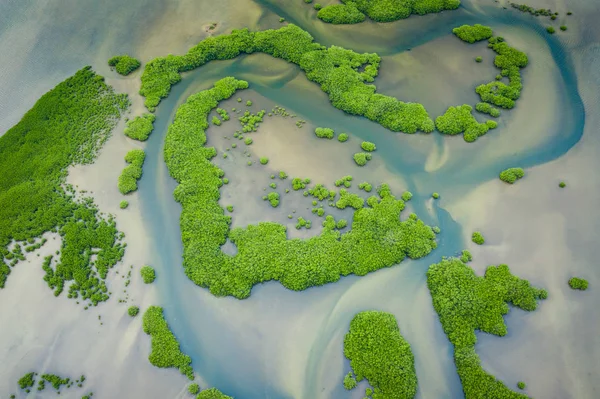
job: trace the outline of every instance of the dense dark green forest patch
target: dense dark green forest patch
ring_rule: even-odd
[[[69,297],[76,298],[80,295],[95,304],[108,298],[106,286],[104,280],[108,271],[123,256],[124,248],[113,219],[103,217],[90,199],[77,199],[74,188],[64,185],[69,165],[92,163],[99,149],[109,137],[122,112],[130,105],[127,96],[115,94],[112,88],[106,85],[103,77],[95,74],[90,67],[85,67],[41,97],[23,117],[20,122],[0,137],[0,168],[3,172],[0,182],[0,288],[4,287],[10,268],[4,261],[13,258],[23,259],[18,252],[7,250],[12,241],[33,242],[45,232],[59,232],[62,243],[60,254],[55,265],[51,267],[51,260],[46,263],[44,278],[57,296],[61,293],[66,282],[73,282],[69,287]]]
[[[528,398],[525,395],[511,391],[500,381],[483,369],[479,357],[475,351],[476,337],[476,330],[500,336],[507,335],[507,330],[503,316],[509,312],[508,303],[527,311],[534,311],[538,306],[537,300],[546,298],[548,294],[545,290],[532,287],[529,282],[514,276],[506,265],[488,266],[484,277],[478,277],[473,270],[459,259],[449,258],[437,264],[431,265],[427,273],[427,282],[435,309],[445,332],[454,347],[454,359],[466,398]]]
[[[431,13],[437,13],[446,10],[452,10],[457,9],[460,5],[460,0],[341,0],[342,4],[335,4],[324,7],[318,12],[317,17],[326,22],[336,24],[351,24],[363,22],[366,16],[375,21],[380,22],[390,22],[407,18],[413,14],[420,15],[425,15]]]
[[[169,328],[168,324],[164,318],[163,309],[157,306],[151,306],[145,312],[143,316],[143,329],[146,334],[150,335],[151,339],[151,352],[149,356],[150,363],[157,367],[164,368],[178,368],[182,374],[187,376],[191,380],[193,380],[193,371],[190,357],[181,352],[178,341]]]
[[[351,322],[349,330],[344,339],[344,354],[350,361],[350,365],[355,375],[356,379],[349,373],[344,380],[345,389],[351,389],[361,380],[366,379],[374,389],[367,389],[366,396],[370,396],[374,399],[380,398],[391,399],[412,399],[417,393],[417,378],[414,365],[414,358],[410,345],[401,334],[395,317],[390,313],[375,311],[364,311],[356,315]]]
[[[173,124],[168,129],[164,151],[165,158],[170,174],[179,184],[173,195],[182,206],[180,222],[184,252],[184,268],[187,276],[199,286],[206,287],[216,296],[231,295],[241,299],[249,296],[253,285],[272,280],[280,281],[287,289],[300,290],[337,281],[340,277],[350,274],[361,275],[399,263],[407,256],[413,259],[423,257],[436,247],[435,233],[414,215],[401,222],[399,216],[404,207],[404,201],[395,198],[386,184],[377,189],[378,195],[369,198],[368,205],[355,211],[350,231],[342,234],[336,228],[336,220],[328,216],[323,223],[324,227],[320,235],[304,240],[287,238],[286,226],[278,223],[265,222],[231,230],[231,217],[226,215],[219,201],[224,172],[209,161],[217,155],[214,147],[205,147],[209,113],[222,101],[230,97],[239,89],[248,88],[247,82],[228,77],[217,82],[213,88],[190,96],[177,110]],[[237,246],[238,252],[234,257],[223,253],[221,247],[228,239]],[[323,198],[329,197],[330,190],[310,190],[318,196],[323,191]],[[295,188],[306,183],[292,182]],[[350,206],[355,203],[349,196]]]

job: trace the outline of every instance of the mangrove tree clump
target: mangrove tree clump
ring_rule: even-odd
[[[485,242],[485,240],[482,234],[481,233],[476,231],[472,235],[472,241],[477,244],[479,245],[483,245]]]
[[[509,168],[502,171],[499,176],[500,180],[501,180],[507,183],[512,184],[523,177],[524,177],[525,173],[523,169],[521,168]]]
[[[526,388],[526,384],[524,382],[520,381],[517,384],[518,388],[522,390]]]
[[[331,139],[334,137],[334,130],[330,128],[326,128],[318,127],[315,130],[315,134],[318,138],[322,138]]]
[[[5,260],[13,259],[7,248],[12,241],[23,242],[37,238],[46,232],[54,231],[59,233],[61,241],[60,257],[56,256],[55,268],[49,267],[44,278],[56,296],[60,295],[66,283],[71,282],[69,286],[69,298],[81,297],[95,304],[108,298],[106,286],[104,281],[108,272],[123,256],[124,248],[112,217],[104,218],[91,199],[78,197],[75,188],[64,185],[69,165],[93,163],[98,151],[108,138],[122,113],[130,105],[126,95],[118,95],[104,82],[104,78],[94,73],[90,67],[85,67],[42,96],[17,124],[0,137],[0,169],[3,173],[0,179],[0,288],[3,288],[11,269]]]
[[[325,22],[335,24],[353,24],[362,22],[366,19],[366,15],[357,8],[355,3],[351,2],[345,4],[335,4],[327,6],[320,10],[317,14],[318,18]]]
[[[524,399],[528,397],[510,390],[500,381],[483,369],[479,357],[475,351],[475,345],[477,341],[476,330],[500,336],[507,335],[507,330],[503,316],[509,312],[508,303],[527,311],[534,311],[537,307],[537,300],[547,298],[547,291],[532,287],[529,282],[512,275],[507,265],[489,266],[483,277],[476,276],[472,268],[455,258],[447,258],[436,264],[431,265],[427,273],[427,283],[434,306],[446,335],[454,347],[454,359],[466,398],[493,398]]]
[[[546,28],[547,32],[550,34],[554,34],[555,32],[555,28],[551,26],[550,26]]]
[[[144,283],[146,284],[150,284],[154,282],[155,278],[156,278],[155,271],[151,266],[145,265],[140,269],[140,273]]]
[[[492,107],[490,104],[486,103],[479,102],[478,104],[477,102],[475,109],[479,112],[487,114],[493,117],[499,117],[500,115],[500,111],[496,108]]]
[[[432,198],[435,199],[439,199],[440,197],[439,193],[435,192],[433,193],[432,194]]]
[[[376,150],[376,146],[374,143],[366,141],[364,141],[361,143],[361,147],[364,151],[371,152]]]
[[[155,120],[155,115],[150,113],[146,113],[140,116],[137,116],[132,120],[127,121],[127,125],[124,131],[124,133],[126,136],[136,140],[143,141],[147,140],[154,128],[153,123]]]
[[[120,209],[126,209],[128,207],[129,203],[128,201],[124,200],[122,201],[121,201],[119,205],[120,207]]]
[[[365,166],[369,160],[370,161],[372,159],[372,155],[370,153],[366,153],[362,152],[364,153],[356,153],[352,156],[355,162],[358,166]]]
[[[568,282],[569,285],[572,289],[585,290],[588,288],[588,281],[584,279],[576,277],[572,277]]]
[[[342,133],[338,135],[338,138],[337,138],[339,142],[345,142],[349,139],[349,135],[345,133]]]
[[[188,386],[188,392],[193,395],[195,395],[199,393],[200,392],[200,388],[198,384],[197,383],[193,383]]]
[[[361,182],[363,183],[359,183],[358,187],[360,190],[364,190],[366,192],[371,192],[372,190],[372,186],[370,183],[366,182]]]
[[[272,207],[274,208],[278,206],[280,201],[280,197],[279,193],[275,192],[271,192],[267,195],[267,199]]]
[[[18,380],[18,383],[21,389],[32,388],[35,382],[34,377],[34,372],[31,372],[26,374]]]
[[[460,259],[463,263],[467,263],[471,261],[472,261],[473,258],[471,253],[467,250],[463,250],[461,254]]]
[[[434,130],[433,122],[422,105],[415,103],[405,103],[391,97],[375,93],[376,87],[371,84],[378,73],[380,58],[377,54],[361,54],[335,46],[327,48],[315,42],[311,34],[292,24],[278,29],[252,32],[246,29],[235,30],[230,34],[206,38],[184,55],[160,57],[149,62],[144,69],[140,94],[146,98],[145,104],[149,110],[154,110],[162,98],[168,95],[172,85],[180,81],[182,72],[194,69],[214,60],[233,59],[240,55],[261,52],[298,65],[305,72],[308,79],[318,84],[328,95],[333,106],[353,115],[362,115],[393,131],[412,133],[419,131],[430,132]]]
[[[342,4],[335,4],[327,6],[321,9],[317,15],[321,19],[325,22],[337,24],[346,23],[344,24],[358,23],[364,21],[366,15],[371,19],[378,22],[390,22],[407,18],[412,14],[423,15],[431,13],[437,13],[446,10],[453,10],[458,8],[460,4],[460,0],[428,0],[414,1],[392,0],[341,0]]]
[[[354,212],[351,230],[343,234],[336,230],[334,217],[326,216],[324,229],[319,235],[305,239],[288,239],[286,226],[278,223],[264,222],[242,228],[231,229],[231,219],[219,204],[222,170],[210,162],[216,154],[215,148],[205,147],[209,113],[221,101],[230,97],[239,89],[248,88],[247,82],[227,78],[217,81],[214,87],[191,96],[178,109],[166,136],[164,155],[170,175],[179,183],[174,192],[175,200],[182,205],[180,223],[184,251],[183,264],[187,276],[197,285],[208,288],[216,296],[230,295],[241,299],[249,297],[253,285],[272,280],[276,280],[289,289],[298,291],[336,281],[349,274],[364,275],[370,272],[399,263],[407,256],[414,259],[425,256],[437,246],[434,232],[415,216],[401,222],[399,216],[404,207],[404,202],[394,197],[387,185],[382,185],[370,207],[364,207]],[[221,247],[228,239],[238,248],[234,256],[222,252]],[[327,190],[326,198],[331,198],[331,192]]]
[[[566,187],[566,183],[563,181],[562,180],[559,184],[560,189],[561,188],[565,188]]]
[[[485,26],[479,24],[471,25],[463,25],[459,27],[453,29],[452,32],[460,39],[471,44],[482,40],[486,40],[492,37],[493,33],[491,27]]]
[[[442,115],[437,117],[435,121],[437,130],[444,134],[453,135],[464,133],[463,137],[466,142],[474,142],[477,138],[486,134],[490,128],[496,128],[496,123],[490,120],[485,123],[479,123],[472,114],[472,106],[465,104],[461,106],[452,106]]]
[[[353,193],[349,193],[346,189],[340,189],[340,199],[336,202],[335,206],[339,209],[344,209],[349,206],[357,210],[363,208],[365,200],[361,197]]]
[[[128,308],[128,312],[129,316],[134,317],[139,313],[139,307],[135,306],[132,306]]]
[[[266,165],[269,161],[269,159],[265,157],[261,157],[260,160],[260,162],[262,165]]]
[[[350,361],[350,365],[358,381],[365,379],[374,389],[374,397],[378,398],[401,399],[411,399],[416,395],[417,387],[417,378],[414,365],[414,357],[410,345],[402,336],[395,317],[389,313],[377,311],[366,311],[356,314],[350,324],[350,328],[344,339],[344,355]],[[356,384],[355,380],[354,386],[346,385],[346,377],[343,384],[348,389],[352,389]],[[349,374],[353,381],[355,379]]]
[[[357,382],[355,378],[350,371],[344,378],[343,383],[345,389],[347,390],[351,390],[357,386]]]
[[[224,394],[216,388],[211,388],[200,392],[196,397],[196,399],[233,399],[233,398]]]
[[[150,306],[143,315],[143,329],[146,334],[150,335],[151,339],[151,352],[149,356],[149,360],[152,365],[162,368],[178,368],[180,372],[191,380],[193,380],[193,371],[190,357],[181,352],[179,344],[176,338],[170,330],[168,325],[163,315],[163,308],[156,306]]]
[[[119,177],[118,184],[119,191],[124,195],[137,190],[137,181],[142,177],[142,168],[145,158],[145,152],[140,149],[135,149],[128,152],[125,157],[125,160],[129,165],[125,167]]]
[[[114,56],[108,60],[108,65],[115,68],[116,72],[124,76],[128,75],[132,72],[140,67],[140,62],[136,59],[125,54],[126,55]]]

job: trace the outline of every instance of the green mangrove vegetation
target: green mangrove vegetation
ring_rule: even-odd
[[[135,306],[132,306],[128,308],[128,312],[129,316],[134,317],[139,313],[139,307]]]
[[[524,382],[520,381],[517,383],[517,387],[522,390],[526,388],[526,384]]]
[[[127,121],[127,125],[124,131],[124,133],[126,136],[136,140],[143,141],[147,140],[154,128],[153,123],[155,120],[155,115],[150,113],[146,113],[140,116],[137,116],[132,120]]]
[[[395,317],[389,313],[377,311],[366,311],[356,314],[350,324],[350,328],[344,339],[344,355],[349,361],[356,378],[350,373],[344,378],[344,385],[347,390],[355,387],[356,383],[366,379],[373,388],[366,395],[372,394],[373,399],[379,398],[394,399],[412,399],[417,393],[417,378],[414,363],[414,357],[410,345],[402,336]]]
[[[193,383],[188,386],[188,392],[193,395],[195,395],[199,393],[200,392],[200,388],[198,384],[197,383]]]
[[[107,288],[104,281],[108,272],[124,255],[124,244],[112,218],[103,216],[90,198],[81,198],[72,186],[65,184],[69,166],[76,164],[88,164],[93,162],[100,147],[105,143],[129,102],[126,95],[118,95],[104,82],[104,78],[94,73],[90,67],[85,67],[42,96],[17,124],[0,137],[0,168],[3,172],[0,182],[0,288],[4,288],[12,266],[24,258],[19,243],[35,243],[45,232],[56,232],[60,236],[61,248],[53,266],[47,261],[44,279],[57,297],[63,290],[65,283],[69,282],[69,298],[81,298],[94,304],[108,299]],[[13,251],[8,250],[12,242],[17,242]],[[43,240],[31,246],[34,250]]]
[[[459,259],[464,263],[468,263],[468,262],[472,261],[473,258],[471,253],[467,250],[463,250]]]
[[[327,93],[333,106],[353,115],[362,115],[393,131],[412,133],[419,131],[430,132],[434,131],[434,124],[422,104],[401,102],[395,98],[375,93],[376,87],[371,84],[378,73],[380,58],[377,54],[361,54],[335,46],[327,48],[317,43],[309,33],[290,23],[280,29],[251,32],[246,29],[235,30],[230,34],[206,38],[182,56],[171,55],[154,59],[147,64],[143,72],[140,94],[146,97],[145,103],[148,109],[154,110],[162,98],[168,95],[172,85],[180,81],[182,72],[197,68],[213,60],[233,59],[240,55],[261,52],[298,65],[305,72],[308,79],[320,85],[323,91]]]
[[[140,274],[144,283],[149,284],[153,283],[156,277],[155,271],[151,266],[145,265],[140,270]]]
[[[512,184],[523,177],[524,177],[525,173],[523,169],[521,168],[509,168],[502,171],[499,176],[500,180],[507,183]]]
[[[470,26],[471,25],[463,25],[459,27],[453,29],[452,32],[460,39],[471,44],[483,40],[487,40],[493,36],[492,28],[478,24]]]
[[[571,277],[568,282],[569,286],[573,289],[582,290],[587,290],[588,286],[588,281],[584,279],[577,277]]]
[[[128,152],[125,157],[125,160],[129,165],[124,168],[118,180],[118,187],[120,192],[125,195],[138,190],[137,181],[142,177],[142,168],[145,158],[145,152],[140,149],[135,149]]]
[[[437,117],[435,121],[437,130],[444,134],[453,135],[464,133],[463,137],[465,141],[472,142],[487,133],[489,129],[494,129],[497,125],[496,121],[489,120],[484,123],[479,123],[472,114],[472,106],[465,104],[461,106],[452,106],[442,115]]]
[[[528,397],[510,390],[500,381],[485,371],[475,350],[475,345],[477,341],[476,330],[500,336],[507,335],[507,330],[503,316],[509,312],[508,303],[527,311],[534,311],[538,306],[537,300],[547,298],[547,291],[530,286],[529,282],[514,276],[506,265],[489,266],[483,277],[478,277],[472,269],[457,258],[447,258],[436,264],[431,265],[427,273],[427,283],[434,306],[446,335],[454,347],[454,359],[466,398],[497,398],[524,399]]]
[[[370,161],[372,158],[372,154],[371,154],[367,152],[363,152],[359,153],[355,153],[353,156],[355,163],[359,166],[365,166],[369,160]]]
[[[318,138],[333,139],[334,135],[334,130],[330,128],[326,128],[318,127],[315,130],[315,134]]]
[[[46,383],[49,383],[57,392],[59,395],[63,386],[68,389],[75,385],[80,388],[82,387],[86,377],[83,375],[75,381],[68,377],[64,378],[58,375],[48,373],[40,375],[36,372],[31,372],[26,374],[18,380],[19,387],[27,393],[30,393],[37,380],[37,386],[36,390],[40,392],[46,389]],[[11,397],[15,397],[15,395],[11,395]]]
[[[566,187],[566,183],[563,181],[562,180],[559,184],[560,189],[561,188],[565,188]]]
[[[114,56],[108,60],[108,65],[115,68],[116,72],[124,76],[128,75],[132,72],[139,68],[141,64],[138,60],[125,54],[126,55]]]
[[[163,309],[157,306],[150,306],[143,315],[143,329],[146,334],[150,335],[151,339],[151,352],[149,356],[149,360],[152,365],[162,368],[178,368],[180,372],[191,380],[193,380],[193,371],[190,357],[181,352],[178,341],[169,328],[168,324],[164,318]]]
[[[221,101],[231,97],[237,90],[247,88],[249,83],[229,77],[216,82],[213,88],[192,95],[178,109],[166,137],[164,155],[170,175],[179,183],[174,192],[174,199],[182,205],[180,223],[184,251],[183,264],[186,275],[197,285],[208,288],[212,294],[219,296],[230,295],[241,299],[249,297],[253,285],[272,280],[278,281],[288,289],[300,290],[337,281],[340,277],[351,274],[362,275],[400,262],[407,256],[414,259],[425,256],[437,246],[434,232],[414,215],[402,222],[399,217],[405,202],[395,198],[387,185],[381,185],[368,202],[368,207],[359,208],[354,213],[350,231],[342,234],[337,230],[334,218],[327,215],[321,234],[307,239],[287,239],[287,226],[278,223],[264,222],[242,228],[231,229],[231,219],[219,204],[220,192],[224,172],[210,161],[216,154],[214,147],[205,147],[209,113]],[[227,255],[220,248],[229,239],[237,248],[236,256]],[[317,195],[330,199],[331,191],[319,189]]]
[[[366,141],[364,141],[361,143],[361,147],[363,151],[371,152],[376,150],[376,146],[374,143]]]
[[[439,193],[435,192],[433,193],[432,194],[432,198],[435,199],[439,199],[440,197]]]
[[[215,388],[210,388],[208,389],[200,392],[196,397],[196,399],[233,399],[233,398],[222,393],[222,392]]]
[[[122,200],[119,205],[120,209],[125,209],[129,206],[129,202],[125,200]]]
[[[338,139],[339,142],[345,142],[349,139],[349,135],[346,133],[342,133],[340,134],[339,134],[337,139]]]
[[[472,237],[472,241],[477,244],[479,245],[483,245],[485,242],[485,240],[483,236],[480,232],[476,231],[477,232],[473,232]]]
[[[500,111],[496,108],[495,108],[490,105],[491,104],[479,102],[481,103],[477,103],[475,108],[478,112],[487,114],[493,117],[499,117],[500,115]]]
[[[367,16],[371,19],[378,22],[390,22],[408,18],[411,14],[422,15],[457,9],[460,5],[460,0],[423,0],[419,1],[409,0],[341,0],[341,4],[335,4],[329,5],[319,10],[317,17],[325,22],[336,24],[351,24],[363,22]]]

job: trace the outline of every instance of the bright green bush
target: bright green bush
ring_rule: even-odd
[[[475,109],[479,112],[487,114],[493,117],[499,117],[500,115],[500,111],[489,104],[480,102],[481,103],[477,103]]]
[[[563,181],[562,180],[559,184],[559,187],[562,188],[566,187],[566,183]]]
[[[213,125],[218,126],[220,126],[222,122],[218,117],[214,116],[212,119],[212,121]]]
[[[132,72],[140,67],[140,62],[136,59],[127,55],[122,55],[120,56],[114,56],[108,60],[108,65],[115,68],[118,73],[124,76],[128,75]]]
[[[315,135],[320,138],[332,139],[334,137],[334,133],[333,129],[327,128],[317,127],[315,130]]]
[[[197,383],[193,383],[188,386],[188,392],[193,395],[195,395],[199,393],[200,392],[200,388],[198,384]]]
[[[522,390],[526,388],[526,384],[524,382],[520,381],[520,383],[519,381],[517,385],[518,387],[518,388]]]
[[[372,185],[367,182],[363,182],[358,185],[358,188],[365,191],[366,192],[371,192],[372,190]]]
[[[377,75],[380,61],[378,54],[360,54],[335,46],[328,48],[314,42],[309,33],[292,24],[279,29],[256,32],[250,32],[246,29],[234,30],[231,34],[207,38],[191,49],[186,55],[161,57],[150,61],[146,66],[141,79],[143,83],[139,93],[146,98],[145,105],[152,111],[169,93],[171,86],[181,80],[181,72],[192,70],[214,60],[232,59],[242,54],[262,52],[298,65],[305,72],[308,79],[318,84],[328,95],[333,106],[353,115],[362,115],[393,131],[412,133],[419,131],[430,132],[434,130],[434,124],[421,104],[401,102],[394,98],[375,93],[376,88],[371,83]],[[434,3],[440,0],[428,0],[422,4]],[[442,0],[447,3],[453,0]]]
[[[560,28],[561,31],[565,31],[567,30],[567,26],[563,25],[561,25]]]
[[[477,41],[485,40],[491,38],[493,34],[491,27],[481,25],[479,24],[471,25],[463,25],[459,27],[453,29],[452,32],[460,39],[471,44]]]
[[[118,181],[118,187],[120,192],[124,195],[137,190],[137,181],[142,177],[142,168],[145,158],[145,152],[140,149],[135,149],[128,152],[125,157],[125,160],[129,165],[123,169]]]
[[[477,63],[481,63],[483,60],[484,59],[480,56],[477,56],[475,59],[475,60]]]
[[[209,161],[217,154],[213,147],[205,147],[209,113],[222,100],[229,98],[239,89],[248,88],[247,82],[226,78],[215,83],[215,87],[190,96],[177,110],[173,124],[169,127],[164,148],[164,156],[170,174],[179,184],[174,193],[175,200],[183,206],[180,221],[184,251],[183,264],[187,276],[198,285],[209,288],[212,294],[219,296],[231,295],[241,299],[249,296],[253,285],[272,280],[280,281],[287,289],[300,290],[337,281],[341,277],[352,273],[360,275],[399,263],[407,256],[415,259],[426,255],[436,247],[435,236],[430,227],[413,216],[402,222],[398,217],[405,203],[395,198],[387,185],[380,186],[379,195],[369,208],[362,208],[354,212],[351,230],[341,235],[335,228],[335,220],[330,215],[325,218],[325,225],[321,234],[305,240],[287,238],[286,226],[278,223],[264,222],[242,228],[230,229],[231,219],[219,204],[222,171]],[[220,247],[229,239],[238,249],[234,257],[223,253]],[[325,199],[337,194],[326,189],[312,191]],[[305,185],[311,181],[303,180],[300,184]],[[292,184],[297,185],[298,181],[293,179]]]
[[[244,141],[246,145],[251,145],[253,143],[253,139],[248,137],[248,139],[247,137]]]
[[[472,107],[466,104],[461,106],[452,106],[442,115],[435,119],[436,127],[442,134],[454,135],[462,133],[465,141],[469,142],[473,142],[479,137],[487,133],[490,128],[495,125],[489,125],[486,123],[479,123],[472,114]]]
[[[217,389],[215,388],[211,388],[200,392],[196,397],[196,399],[233,399],[233,398],[224,394]]]
[[[526,396],[509,390],[505,385],[483,369],[479,357],[475,351],[475,345],[477,341],[476,330],[500,336],[507,335],[507,329],[502,317],[510,311],[507,302],[528,312],[537,309],[537,300],[547,298],[547,291],[533,287],[526,281],[512,275],[507,265],[489,266],[484,277],[478,277],[472,269],[456,258],[443,259],[440,263],[431,265],[427,273],[427,283],[434,306],[446,335],[454,347],[454,359],[466,398],[493,398],[526,399]]]
[[[360,166],[364,166],[370,159],[371,161],[372,155],[369,153],[356,153],[352,156],[356,164]]]
[[[555,31],[554,27],[550,26],[546,28],[547,32],[550,34],[554,34],[555,32]]]
[[[119,207],[120,205],[120,209],[126,209],[128,207],[129,203],[128,201],[124,200],[122,202],[121,200]]]
[[[314,9],[318,11],[322,9],[322,5],[319,3],[315,3],[313,7]]]
[[[75,188],[64,184],[68,167],[75,164],[88,164],[93,162],[98,151],[110,136],[112,130],[129,104],[127,96],[115,94],[112,88],[106,85],[103,78],[92,71],[90,67],[85,67],[42,96],[17,124],[0,137],[0,169],[3,173],[0,179],[0,288],[4,287],[11,269],[5,261],[14,258],[11,265],[23,256],[9,255],[8,246],[13,240],[22,242],[40,237],[45,232],[56,231],[60,234],[61,250],[52,267],[47,260],[44,279],[57,297],[62,293],[65,283],[69,283],[69,298],[79,298],[96,304],[109,298],[104,280],[108,272],[123,256],[124,248],[112,217],[105,218],[98,210],[91,198],[75,199]]]
[[[287,179],[288,175],[284,171],[280,171],[279,173],[279,177],[282,181],[283,180]]]
[[[124,131],[124,133],[126,136],[136,140],[143,141],[147,140],[154,128],[153,123],[155,120],[155,115],[150,113],[146,113],[140,116],[137,116],[132,120],[127,121],[127,125]]]
[[[343,381],[347,390],[356,387],[356,380],[361,381],[364,377],[374,389],[374,398],[388,398],[393,399],[414,398],[417,390],[417,378],[414,365],[414,358],[409,343],[402,337],[395,318],[392,314],[378,311],[366,311],[356,314],[350,324],[350,328],[344,339],[344,356],[350,360],[350,365],[357,379],[355,380],[350,372]]]
[[[463,250],[461,255],[460,259],[463,263],[467,263],[471,261],[472,261],[473,258],[471,253],[467,250]]]
[[[357,386],[357,382],[351,372],[350,372],[344,377],[343,384],[345,389],[347,390],[351,390]]]
[[[155,270],[150,266],[146,265],[141,268],[140,271],[141,276],[145,284],[149,284],[153,283],[156,277],[155,272]]]
[[[149,360],[152,365],[162,368],[169,368],[173,367],[178,368],[180,372],[191,380],[193,380],[193,371],[190,357],[181,352],[179,344],[176,338],[170,330],[168,325],[163,315],[163,308],[156,306],[150,306],[143,315],[143,329],[146,334],[150,335],[151,339],[151,352],[149,356]]]
[[[439,193],[435,192],[433,193],[432,194],[432,198],[435,199],[439,199],[440,196]]]
[[[361,143],[361,147],[364,151],[371,152],[376,150],[376,147],[374,143],[366,141],[364,141]]]
[[[363,208],[365,202],[363,198],[355,194],[351,193],[344,189],[340,189],[340,199],[336,202],[335,206],[339,209],[344,209],[349,206],[357,210]]]
[[[588,288],[588,281],[584,279],[576,277],[572,277],[568,282],[569,285],[572,289],[585,290]]]
[[[484,244],[485,242],[485,240],[483,236],[480,232],[474,232],[472,235],[472,241],[477,244],[480,245]]]
[[[508,168],[500,173],[499,178],[503,181],[507,183],[512,184],[516,181],[524,177],[525,173],[523,169],[521,168]]]
[[[252,101],[248,100],[246,103],[247,106],[251,106],[252,105]]]
[[[128,308],[128,312],[129,316],[134,317],[139,313],[139,307],[135,306],[132,306]]]
[[[347,225],[347,221],[344,219],[340,219],[336,224],[336,228],[339,230],[345,228]],[[325,221],[324,223],[326,223]]]
[[[25,389],[28,388],[33,387],[34,383],[35,383],[34,378],[34,372],[31,372],[26,374],[18,380],[18,383],[21,389]]]
[[[412,199],[413,195],[411,192],[407,191],[405,191],[402,195],[401,197],[403,201],[410,201],[408,200]]]
[[[269,161],[269,159],[265,157],[261,157],[260,160],[260,162],[262,165],[266,165]]]
[[[345,142],[349,139],[349,135],[345,133],[342,133],[338,135],[338,138],[337,138],[339,142]]]
[[[358,10],[358,9],[354,3],[351,2],[347,4],[336,4],[327,6],[321,9],[317,14],[318,18],[325,22],[335,24],[353,24],[363,22],[366,18],[365,14]]]

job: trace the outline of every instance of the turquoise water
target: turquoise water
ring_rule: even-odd
[[[444,256],[455,255],[470,244],[463,238],[471,235],[445,208],[497,177],[499,170],[516,165],[527,168],[552,162],[568,153],[583,138],[588,109],[598,108],[597,97],[589,97],[584,107],[579,84],[598,70],[598,55],[589,56],[583,76],[572,58],[599,39],[598,33],[585,27],[574,52],[558,36],[548,36],[541,19],[495,7],[468,3],[460,10],[382,25],[369,22],[353,27],[334,27],[317,22],[309,5],[262,0],[254,2],[227,1],[217,10],[213,2],[104,2],[100,6],[71,1],[1,5],[0,13],[8,23],[0,25],[0,48],[14,60],[1,75],[0,111],[6,114],[0,130],[11,126],[39,95],[85,64],[92,64],[101,74],[110,75],[104,61],[114,53],[128,51],[146,61],[161,54],[181,53],[202,38],[202,25],[211,21],[224,21],[224,29],[246,26],[257,29],[278,27],[279,15],[309,31],[319,43],[378,53],[383,56],[381,75],[375,82],[381,92],[402,99],[419,99],[434,118],[448,106],[476,102],[475,85],[492,80],[497,72],[490,64],[481,65],[490,74],[483,82],[473,81],[466,64],[458,73],[447,66],[461,60],[437,58],[440,43],[457,24],[484,22],[530,55],[530,64],[523,72],[524,93],[515,110],[503,112],[498,129],[469,145],[459,137],[444,137],[436,133],[409,135],[391,132],[363,118],[347,115],[331,106],[325,94],[296,67],[277,60],[266,69],[265,56],[253,55],[208,65],[186,74],[157,109],[155,129],[146,146],[147,157],[139,192],[145,225],[159,279],[155,282],[168,321],[184,351],[192,357],[195,371],[211,386],[237,398],[363,398],[358,389],[348,394],[341,385],[341,378],[350,368],[342,353],[342,338],[353,315],[364,309],[378,309],[395,313],[403,334],[413,348],[419,382],[418,398],[454,398],[463,396],[449,344],[434,313],[424,277],[427,267]],[[179,222],[180,206],[171,198],[176,183],[170,178],[162,157],[163,141],[175,110],[187,97],[226,75],[248,80],[252,91],[241,96],[253,99],[257,107],[283,106],[315,126],[328,126],[378,144],[375,160],[360,172],[345,160],[353,151],[333,145],[330,157],[336,161],[335,173],[338,177],[350,173],[378,184],[391,175],[396,195],[405,189],[415,194],[409,206],[425,222],[442,227],[437,249],[424,259],[409,262],[362,277],[349,276],[334,284],[298,292],[287,291],[278,282],[255,286],[249,299],[217,298],[190,282],[182,270]],[[516,377],[510,368],[523,361],[517,349],[533,338],[531,320],[541,323],[550,317],[544,303],[536,313],[513,312],[507,318],[509,337],[481,336],[478,348],[485,367],[512,386]],[[300,135],[300,150],[308,151],[322,143],[313,138],[309,126],[299,130],[291,123],[279,133]],[[580,391],[566,389],[553,397],[592,397],[599,384],[591,378],[583,380]],[[11,46],[7,42],[19,24],[39,33],[35,38],[23,37]],[[437,82],[422,92],[410,82],[397,78],[404,75]],[[478,50],[490,60],[490,50],[457,43],[456,56]],[[580,361],[590,370],[597,366],[596,350],[589,350]],[[233,121],[208,132],[210,146],[215,135],[231,133]],[[597,317],[576,324],[587,332],[599,327]],[[586,261],[596,257],[594,242],[585,242]],[[548,362],[571,364],[560,352]],[[534,367],[542,355],[534,354],[524,362]],[[265,210],[258,219],[277,218],[274,211]],[[428,199],[435,190],[443,196],[437,203]],[[396,65],[413,65],[409,70],[394,70]],[[541,274],[534,283],[544,285],[546,276]],[[18,106],[13,102],[14,92],[21,92]],[[585,309],[593,309],[593,301],[587,300]],[[559,333],[551,343],[560,346]],[[518,276],[521,265],[515,264],[513,270]],[[556,266],[547,275],[561,273]],[[515,248],[516,258],[526,254]],[[580,247],[570,242],[574,252]]]

